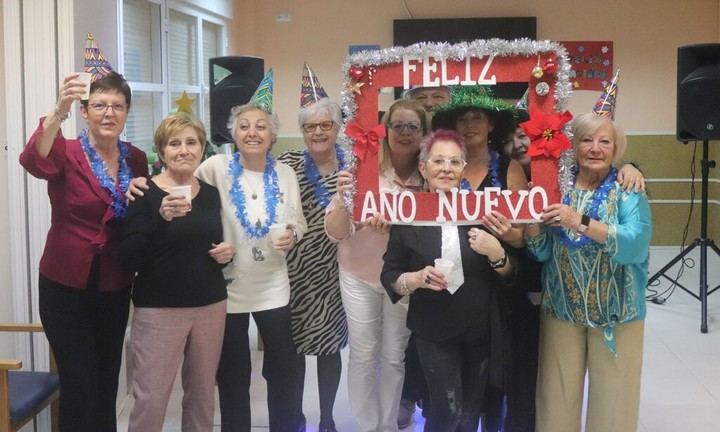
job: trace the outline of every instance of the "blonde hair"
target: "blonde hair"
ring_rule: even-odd
[[[604,116],[600,116],[591,112],[579,115],[572,120],[573,145],[576,155],[578,145],[583,136],[592,135],[601,127],[609,124],[613,130],[614,147],[613,162],[615,164],[619,163],[627,147],[627,141],[624,133],[614,122],[610,117]]]
[[[160,124],[156,130],[154,136],[154,149],[161,159],[165,149],[171,137],[179,133],[186,128],[191,127],[195,131],[204,151],[205,150],[207,134],[203,125],[200,121],[189,114],[184,112],[178,111],[167,116]]]
[[[409,99],[399,99],[394,102],[383,116],[382,121],[386,128],[386,135],[382,142],[382,150],[380,153],[380,166],[381,172],[391,168],[391,151],[388,139],[388,132],[390,120],[394,112],[401,109],[404,109],[415,112],[419,117],[422,129],[422,134],[426,136],[428,129],[428,119],[427,114],[422,104],[417,101]]]

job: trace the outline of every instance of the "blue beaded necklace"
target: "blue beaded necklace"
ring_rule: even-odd
[[[316,164],[314,160],[307,149],[304,152],[304,174],[313,187],[314,194],[315,198],[322,208],[329,206],[330,198],[327,188],[320,182],[320,175]],[[338,171],[341,171],[345,169],[345,163],[344,152],[336,142],[335,147],[336,157],[338,161]]]
[[[599,209],[601,204],[607,201],[608,196],[614,185],[618,172],[616,168],[612,168],[601,184],[592,194],[592,199],[586,213],[592,219],[599,220]],[[586,245],[593,240],[588,237],[581,234],[570,236],[567,229],[560,227],[553,227],[560,240],[570,249],[577,249]],[[574,187],[576,182],[576,177],[577,171],[573,180],[573,188],[563,195],[562,203],[569,206],[571,205],[571,195],[576,191]]]
[[[491,187],[502,187],[502,186],[499,180],[499,153],[493,150],[489,151],[490,158],[488,162],[488,175],[490,182]],[[460,184],[460,190],[471,190],[471,184],[467,179],[463,178]]]
[[[87,129],[84,129],[79,136],[81,146],[88,158],[92,172],[102,187],[110,193],[112,200],[111,206],[113,213],[113,218],[117,219],[121,219],[125,216],[126,206],[125,193],[127,192],[130,181],[132,177],[132,172],[127,163],[127,159],[129,154],[129,146],[118,139],[117,143],[119,151],[118,162],[118,180],[116,185],[115,179],[109,174],[107,166],[103,159],[99,155],[93,146],[90,145],[88,133]]]
[[[269,227],[276,222],[277,214],[277,206],[280,194],[278,183],[278,177],[275,167],[275,161],[271,154],[267,152],[263,176],[264,196],[266,216],[264,223],[258,219],[255,224],[251,223],[247,212],[245,192],[241,184],[241,177],[245,169],[240,162],[240,154],[235,152],[229,164],[228,173],[231,178],[231,186],[229,192],[230,199],[236,208],[235,214],[245,231],[248,237],[257,239],[266,236],[269,232]]]

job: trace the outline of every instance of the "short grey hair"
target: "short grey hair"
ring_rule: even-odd
[[[613,161],[614,165],[620,162],[627,146],[627,141],[626,136],[623,131],[619,128],[611,118],[607,116],[600,116],[592,112],[588,112],[577,116],[572,122],[572,132],[573,136],[572,141],[576,156],[577,158],[577,148],[583,136],[590,135],[594,133],[601,127],[605,125],[610,125],[613,130],[614,147]]]
[[[319,114],[325,115],[332,119],[339,127],[342,123],[342,118],[341,109],[339,105],[327,98],[321,98],[320,100],[306,107],[300,109],[298,117],[298,124],[301,129],[308,119]]]
[[[235,137],[235,133],[237,128],[237,118],[243,113],[253,111],[261,111],[267,114],[268,120],[270,124],[270,129],[272,137],[272,143],[276,142],[279,129],[279,120],[277,114],[273,113],[269,113],[257,104],[251,102],[243,105],[234,106],[231,110],[227,126],[231,133],[234,141]]]

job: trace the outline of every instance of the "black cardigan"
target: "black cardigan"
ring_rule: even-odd
[[[458,226],[464,277],[464,284],[452,295],[446,290],[438,292],[420,287],[410,295],[410,303],[407,320],[407,327],[420,338],[436,342],[483,337],[487,335],[491,294],[491,290],[507,288],[503,279],[495,270],[490,267],[486,256],[478,254],[469,247],[468,236],[469,226]],[[408,226],[396,225],[391,228],[387,251],[384,256],[384,265],[381,276],[382,283],[394,303],[401,298],[394,290],[392,286],[403,272],[416,271],[434,263],[434,259],[441,256],[442,229],[438,226]],[[510,259],[514,260],[511,249],[503,244]]]
[[[192,202],[192,210],[184,216],[176,218],[169,222],[160,217],[159,210],[163,198],[168,195],[151,180],[148,183],[149,189],[128,206],[125,224],[125,234],[122,244],[122,253],[125,266],[133,273],[137,272],[132,293],[133,302],[136,307],[196,307],[209,305],[227,298],[226,284],[222,271],[223,265],[217,263],[208,253],[212,246],[223,241],[223,234],[221,218],[221,202],[218,189],[200,180],[199,192]]]

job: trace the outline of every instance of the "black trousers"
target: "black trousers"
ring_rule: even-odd
[[[52,281],[40,275],[39,288],[39,310],[42,323],[57,363],[60,381],[59,418],[61,432],[116,432],[116,402],[123,343],[128,317],[130,294],[129,289],[118,292],[98,292],[95,283],[91,282],[87,289],[71,288]]]
[[[430,406],[427,400],[427,387],[417,351],[415,339],[415,335],[411,333],[405,353],[405,373],[402,392],[402,399],[408,400],[414,402],[423,402],[423,411]]]
[[[504,427],[504,432],[516,432],[535,431],[535,406],[536,384],[538,368],[539,320],[539,306],[534,306],[528,303],[521,313],[516,313],[510,323],[512,356],[506,391],[507,403],[507,414]]]
[[[297,404],[293,387],[297,380],[297,353],[292,339],[289,306],[252,313],[264,345],[264,355],[262,375],[267,380],[267,400],[269,416],[269,428],[271,432],[295,432],[297,428],[299,408]],[[221,432],[247,432],[251,430],[250,400],[251,364],[248,330],[250,314],[246,313],[227,314],[223,346],[217,375],[222,427]]]
[[[342,365],[341,353],[339,351],[329,354],[316,356],[316,372],[318,380],[318,389],[320,413],[320,428],[334,428],[333,410],[338,389],[341,377]],[[300,430],[306,423],[306,419],[302,411],[304,394],[306,364],[304,355],[298,355],[298,362],[297,369],[298,373],[296,387],[296,401],[295,403],[298,408],[297,419],[298,417],[297,425]]]
[[[476,432],[478,428],[483,399],[488,379],[488,347],[486,339],[478,339],[443,342],[431,342],[416,336],[416,345],[427,384],[431,402],[429,412],[426,417],[425,432],[455,431]]]

